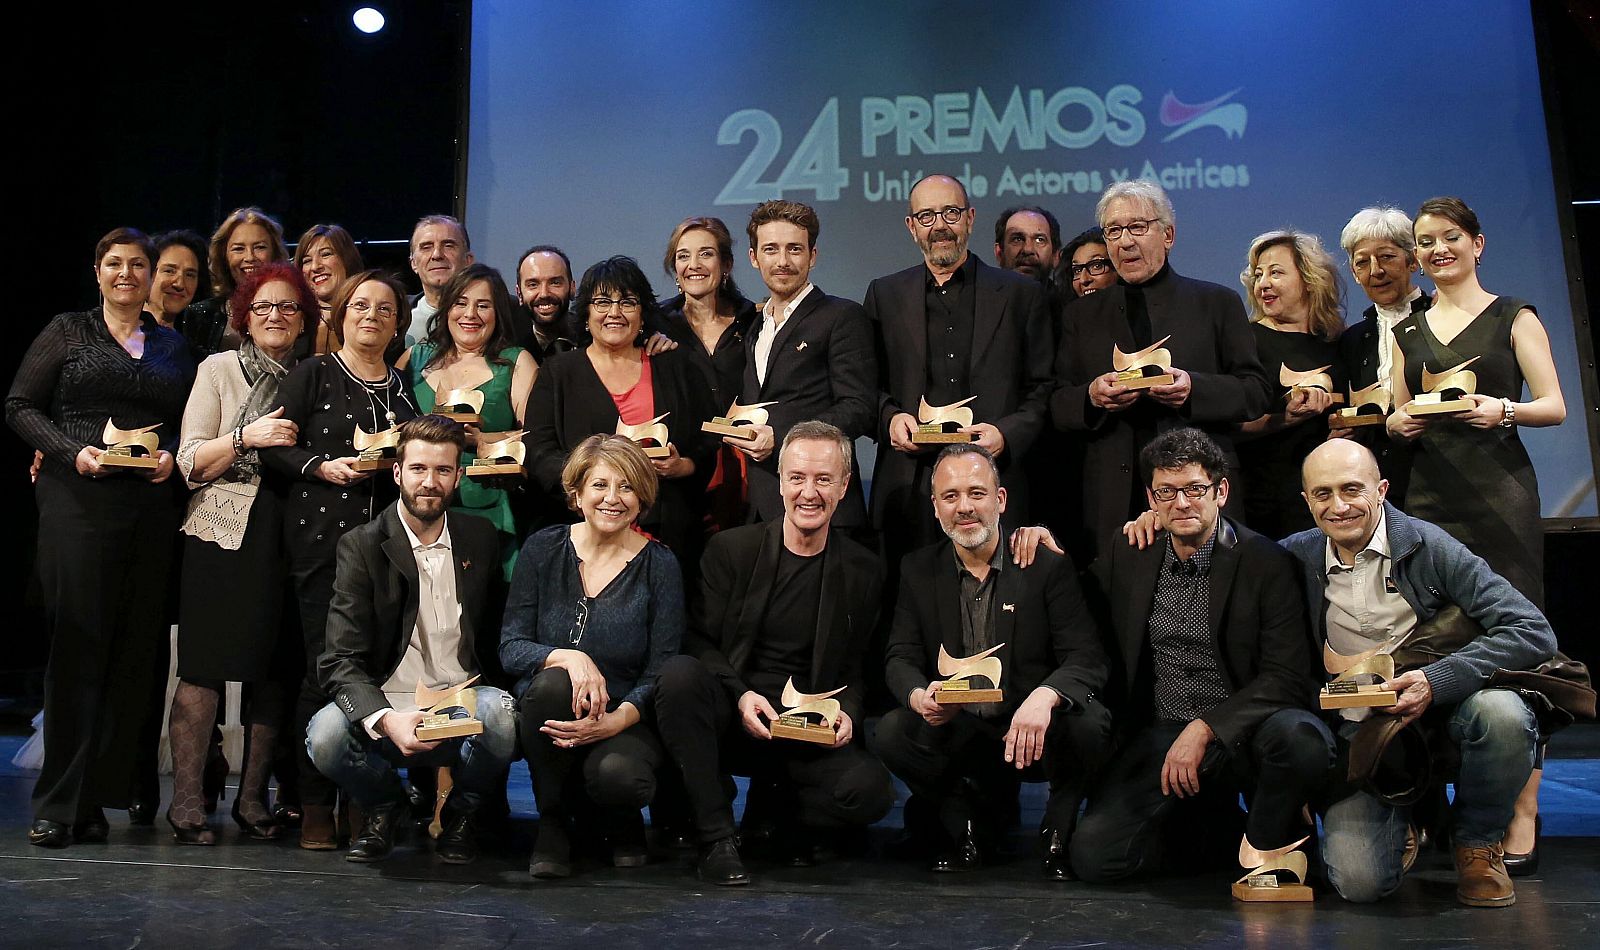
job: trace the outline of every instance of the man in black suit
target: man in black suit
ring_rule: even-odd
[[[974,423],[967,431],[996,460],[1012,511],[1020,522],[1028,518],[1027,487],[1022,462],[1044,425],[1051,378],[1049,309],[1041,283],[985,264],[967,250],[976,214],[960,181],[946,175],[929,175],[912,187],[905,225],[924,256],[920,264],[871,282],[863,302],[876,334],[880,372],[879,425],[882,446],[873,477],[873,526],[883,533],[884,548],[892,568],[904,554],[943,537],[927,503],[936,448],[911,442],[921,400],[936,408],[969,399]]]
[[[1301,810],[1333,762],[1333,736],[1308,707],[1315,690],[1305,612],[1292,558],[1278,544],[1220,516],[1229,494],[1226,456],[1216,442],[1195,428],[1167,430],[1143,449],[1140,460],[1148,501],[1164,529],[1142,550],[1113,539],[1095,571],[1111,620],[1118,750],[1094,787],[1070,847],[1072,867],[1087,882],[1108,882],[1139,874],[1159,863],[1163,823],[1196,828],[1182,843],[1189,853],[1206,850],[1197,838],[1225,823],[1211,818],[1232,814],[1241,790],[1251,802],[1240,857],[1285,848],[1310,833]]]
[[[1058,428],[1078,434],[1084,446],[1083,501],[1084,536],[1068,540],[1088,558],[1130,518],[1145,510],[1144,492],[1135,471],[1141,449],[1161,431],[1193,425],[1211,434],[1231,460],[1233,453],[1227,433],[1235,424],[1266,414],[1273,391],[1259,361],[1242,302],[1232,289],[1178,275],[1167,260],[1176,233],[1172,205],[1162,188],[1150,180],[1113,183],[1100,197],[1096,212],[1119,283],[1067,305],[1054,371],[1059,385],[1050,400],[1050,415]],[[1111,362],[1114,347],[1131,354],[1163,341],[1172,358],[1173,383],[1134,390],[1119,384]]]
[[[1097,625],[1087,611],[1071,559],[1041,548],[1027,567],[1009,565],[999,523],[1008,501],[992,458],[980,446],[951,445],[940,453],[933,472],[933,506],[947,540],[913,552],[902,564],[899,593],[887,651],[887,677],[891,693],[905,704],[884,716],[874,733],[874,750],[912,790],[918,807],[907,805],[907,832],[913,837],[930,834],[937,843],[932,871],[968,870],[981,864],[980,828],[1002,833],[1015,811],[1020,780],[1049,780],[1050,797],[1041,831],[1046,878],[1070,880],[1067,847],[1087,778],[1096,770],[1110,744],[1111,716],[1099,696],[1107,681],[1107,662]],[[998,684],[979,679],[971,688],[1000,687],[1001,702],[967,705],[941,705],[942,680],[934,676],[941,648],[949,657],[966,658],[994,649],[1002,670]]]
[[[768,424],[751,427],[751,438],[724,437],[724,441],[749,457],[748,490],[752,521],[777,521],[784,513],[774,449],[783,443],[790,429],[801,420],[816,420],[836,426],[850,440],[873,435],[876,398],[874,356],[870,328],[861,307],[852,301],[827,295],[808,280],[816,261],[820,222],[813,208],[800,203],[774,199],[755,208],[747,225],[751,264],[759,271],[770,295],[745,337],[746,359],[740,405],[770,402]],[[836,526],[853,529],[866,523],[866,509],[860,485],[852,479],[839,507]],[[849,467],[856,468],[852,447]]]
[[[318,770],[341,786],[365,811],[365,821],[346,858],[371,863],[388,858],[410,810],[395,766],[454,769],[454,787],[445,805],[436,852],[445,863],[464,864],[476,858],[473,817],[483,796],[499,791],[516,744],[516,721],[509,695],[487,684],[471,687],[483,733],[471,737],[424,741],[415,735],[424,713],[417,708],[417,686],[435,690],[461,684],[487,670],[496,670],[497,636],[479,637],[492,580],[499,575],[499,545],[494,527],[482,518],[445,512],[461,476],[460,456],[469,443],[464,427],[440,416],[423,416],[402,426],[394,473],[402,498],[376,519],[348,533],[338,543],[336,580],[327,626],[325,651],[318,661],[320,685],[335,699],[313,717],[307,729],[307,750]]]
[[[809,420],[791,427],[778,455],[784,513],[780,520],[721,531],[710,540],[702,560],[699,597],[692,603],[685,653],[666,662],[656,685],[655,708],[662,740],[680,770],[702,848],[700,879],[722,885],[748,883],[735,841],[729,771],[752,776],[745,823],[757,807],[779,821],[778,840],[789,863],[803,867],[814,861],[806,827],[863,827],[880,819],[894,803],[888,771],[853,740],[862,716],[862,652],[877,615],[882,584],[882,568],[875,554],[829,527],[851,478],[849,441],[837,427]],[[823,693],[843,688],[833,742],[827,746],[773,737],[769,727],[780,715],[781,694],[790,680],[801,693]]]

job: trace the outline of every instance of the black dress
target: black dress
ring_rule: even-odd
[[[1451,534],[1542,609],[1543,605],[1543,530],[1536,472],[1516,427],[1479,429],[1446,417],[1436,417],[1416,441],[1407,500],[1410,515],[1434,523]],[[1515,315],[1532,305],[1514,298],[1498,297],[1446,346],[1434,334],[1424,314],[1414,314],[1396,325],[1393,333],[1405,359],[1406,383],[1413,396],[1423,392],[1422,371],[1437,373],[1477,357],[1468,369],[1477,375],[1477,394],[1521,401],[1525,383],[1510,340]]]
[[[1301,493],[1300,465],[1311,451],[1327,438],[1328,426],[1324,415],[1256,437],[1236,439],[1239,462],[1238,480],[1243,490],[1242,521],[1257,532],[1275,540],[1315,526]],[[1276,331],[1259,322],[1250,324],[1260,361],[1273,386],[1274,400],[1270,412],[1282,412],[1290,388],[1279,383],[1282,367],[1294,372],[1305,372],[1326,366],[1334,384],[1333,393],[1345,393],[1344,375],[1336,341],[1327,341],[1309,333]]]

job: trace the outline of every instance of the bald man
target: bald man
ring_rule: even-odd
[[[1503,907],[1516,901],[1500,848],[1517,797],[1532,769],[1538,730],[1533,713],[1516,691],[1489,687],[1497,671],[1531,670],[1555,654],[1556,641],[1548,622],[1535,606],[1464,546],[1433,524],[1409,517],[1385,501],[1389,489],[1370,450],[1351,440],[1331,440],[1316,448],[1303,463],[1303,494],[1317,526],[1283,541],[1302,566],[1316,645],[1348,657],[1379,646],[1395,647],[1447,606],[1458,606],[1483,632],[1435,661],[1400,673],[1386,685],[1399,695],[1395,705],[1380,710],[1440,731],[1461,755],[1453,808],[1458,902],[1474,907]],[[1338,791],[1323,813],[1323,854],[1331,883],[1346,900],[1374,902],[1397,889],[1404,873],[1409,807],[1388,804],[1364,788]],[[1348,743],[1370,710],[1344,710],[1337,725],[1341,743]]]

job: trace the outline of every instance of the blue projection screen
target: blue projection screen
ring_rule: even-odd
[[[745,220],[755,203],[778,196],[813,204],[823,220],[815,282],[829,292],[859,300],[869,280],[920,260],[903,223],[906,188],[925,172],[961,175],[979,213],[971,248],[991,263],[993,219],[1009,204],[1042,204],[1059,216],[1066,237],[1092,224],[1097,192],[1121,177],[1152,177],[1168,188],[1177,210],[1175,269],[1236,288],[1248,241],[1262,231],[1289,225],[1317,233],[1336,255],[1339,231],[1354,211],[1377,202],[1413,210],[1433,194],[1460,194],[1479,214],[1488,236],[1481,277],[1486,289],[1533,300],[1551,337],[1569,413],[1564,426],[1523,433],[1538,468],[1545,515],[1594,516],[1596,501],[1530,14],[1524,3],[1475,4],[1472,16],[1444,17],[1384,0],[1346,0],[1336,4],[1079,2],[1012,7],[950,2],[808,3],[477,0],[473,8],[467,222],[478,258],[511,273],[521,249],[538,242],[566,248],[578,269],[617,252],[637,257],[665,297],[673,285],[659,267],[671,227],[690,214],[717,214],[740,239],[736,275],[752,298],[761,296],[760,278],[743,260]],[[1358,286],[1347,280],[1347,314],[1355,318],[1367,303]]]

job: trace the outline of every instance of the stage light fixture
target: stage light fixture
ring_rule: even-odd
[[[353,12],[352,21],[356,28],[365,34],[375,34],[383,29],[386,21],[382,12],[373,7],[361,7]]]

